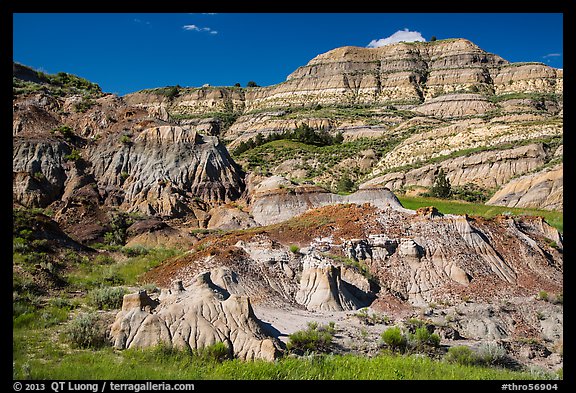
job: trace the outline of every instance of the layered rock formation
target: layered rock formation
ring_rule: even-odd
[[[491,220],[473,219],[463,216],[442,215],[433,209],[410,213],[391,207],[381,209],[351,204],[325,207],[248,235],[230,234],[206,243],[208,248],[196,256],[190,255],[174,263],[174,270],[169,267],[158,273],[151,272],[148,277],[165,284],[171,279],[187,280],[200,269],[222,265],[234,272],[236,285],[230,291],[268,302],[273,298],[293,302],[314,310],[343,310],[359,308],[367,299],[389,295],[417,306],[424,306],[432,302],[450,302],[466,296],[487,300],[506,292],[509,296],[525,296],[534,292],[534,286],[555,294],[562,291],[562,240],[557,231],[538,218],[509,218],[501,216]],[[344,269],[345,263],[362,266],[372,277],[372,284],[365,282]],[[288,252],[289,244],[300,244],[298,253]],[[306,230],[298,222],[308,223]],[[254,267],[247,270],[245,263]],[[263,281],[271,284],[262,286]]]
[[[501,186],[520,174],[529,172],[545,164],[548,156],[542,143],[521,146],[505,150],[486,151],[456,158],[449,158],[438,164],[427,165],[403,172],[393,172],[378,176],[362,184],[362,187],[370,187],[379,184],[391,189],[398,189],[410,185],[416,185],[429,187],[433,185],[435,176],[441,167],[444,171],[452,186],[462,186],[468,183],[472,183],[484,188],[493,189]]]
[[[399,210],[405,210],[396,197],[390,190],[382,187],[365,188],[349,195],[340,195],[331,193],[324,189],[314,186],[297,186],[282,177],[271,177],[258,185],[252,192],[251,214],[258,225],[268,225],[281,222],[302,214],[311,209],[329,205],[354,203],[359,204],[369,203],[380,208],[392,207]]]
[[[253,110],[317,105],[366,104],[385,104],[393,102],[405,102],[420,103],[441,95],[459,92],[490,92],[498,94],[521,91],[530,92],[562,93],[562,70],[556,70],[539,63],[510,63],[498,56],[484,51],[466,39],[449,39],[432,42],[398,43],[377,48],[341,47],[317,56],[288,76],[286,82],[273,86],[243,90],[228,88],[202,88],[188,90],[170,103],[172,112],[182,114],[197,114],[215,112]],[[168,102],[168,98],[153,98],[154,92],[139,92],[130,96],[129,103],[150,106]],[[479,113],[490,109],[490,105],[465,113]],[[434,100],[422,108],[423,113],[433,109]],[[484,98],[472,95],[467,98],[483,102]],[[449,105],[444,99],[445,107],[455,107],[460,104]],[[453,115],[452,110],[439,112]]]
[[[248,298],[229,294],[226,290],[214,284],[210,278],[210,272],[197,276],[191,286],[187,288],[178,286],[163,292],[158,302],[149,298],[145,292],[125,295],[122,308],[111,328],[111,336],[116,349],[153,347],[162,344],[181,349],[199,350],[217,343],[224,343],[229,350],[230,355],[246,360],[262,359],[272,361],[279,355],[280,343],[265,333],[261,326],[261,322],[254,314]]]
[[[552,210],[563,211],[563,165],[561,164],[553,167],[514,179],[509,182],[491,197],[487,204],[512,207],[535,208],[542,208]]]
[[[487,53],[466,39],[448,39],[431,42],[399,43],[376,48],[342,47],[320,54],[288,76],[286,81],[274,86],[242,89],[238,88],[210,87],[180,89],[179,94],[169,99],[155,91],[144,91],[129,95],[125,98],[134,105],[146,108],[162,107],[193,128],[212,121],[221,126],[210,126],[210,133],[218,132],[232,150],[250,139],[294,129],[302,124],[332,133],[342,132],[347,142],[359,138],[382,138],[398,144],[391,149],[384,151],[378,162],[369,162],[367,168],[359,168],[357,182],[385,174],[384,184],[393,190],[406,186],[424,186],[430,183],[432,170],[440,166],[448,169],[450,179],[458,186],[470,171],[474,183],[488,183],[481,186],[490,191],[499,188],[512,177],[529,173],[548,163],[549,157],[535,161],[517,154],[516,148],[528,142],[556,141],[562,138],[563,92],[563,72],[540,63],[511,63],[494,54]],[[296,178],[306,178],[324,163],[314,160],[300,160],[297,155],[266,171]],[[507,157],[504,169],[495,164],[496,181],[481,174],[490,167],[490,162],[471,167],[465,162],[455,162],[454,155],[464,161],[500,159],[478,156],[475,151],[497,150],[499,155]],[[345,157],[325,171],[329,174],[312,176],[313,181],[324,185],[334,183],[341,174]],[[534,191],[529,198],[534,206],[552,206]],[[413,169],[401,179],[407,167]],[[427,166],[431,160],[440,165]],[[250,165],[250,161],[241,161],[245,165]],[[461,168],[447,168],[454,165]]]

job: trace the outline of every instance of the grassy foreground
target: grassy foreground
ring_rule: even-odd
[[[441,213],[462,215],[467,214],[471,216],[480,216],[490,218],[503,213],[516,216],[526,215],[537,216],[543,216],[548,224],[556,228],[563,233],[563,212],[526,208],[514,208],[499,206],[484,205],[484,204],[450,200],[436,198],[415,196],[408,196],[396,195],[404,207],[410,209],[414,210],[420,207],[433,206],[437,208]]]
[[[95,351],[87,350],[76,350],[72,352],[64,353],[56,349],[43,354],[42,358],[30,358],[26,360],[15,354],[14,365],[14,379],[43,379],[64,380],[87,379],[96,380],[101,379],[172,380],[176,379],[185,380],[399,380],[511,380],[542,379],[542,375],[501,369],[455,365],[421,356],[382,355],[372,358],[349,355],[324,355],[302,358],[283,358],[274,362],[229,360],[221,362],[192,356],[187,353],[161,348],[142,350],[115,351],[110,348]]]

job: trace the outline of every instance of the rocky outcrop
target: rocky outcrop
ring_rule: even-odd
[[[402,206],[391,190],[381,187],[365,188],[349,195],[340,195],[331,193],[317,186],[296,186],[282,177],[273,177],[261,183],[254,191],[252,196],[251,213],[255,221],[260,225],[268,225],[284,221],[301,214],[311,209],[329,205],[354,203],[359,204],[368,203],[380,208],[388,207],[403,210]]]
[[[393,172],[378,176],[362,184],[361,187],[371,187],[378,184],[393,190],[412,185],[431,187],[440,168],[443,169],[452,186],[462,186],[468,183],[472,183],[484,188],[491,189],[504,185],[514,177],[531,171],[546,163],[547,154],[542,144],[532,144],[509,149],[488,151],[445,160],[437,164],[426,165],[419,168],[403,172]]]
[[[487,204],[512,207],[533,208],[539,208],[562,211],[563,209],[563,165],[561,164],[553,167],[514,179],[506,184],[491,197]]]
[[[459,340],[466,339],[474,345],[491,341],[506,345],[528,338],[562,344],[562,306],[551,299],[561,299],[563,284],[562,236],[540,217],[515,217],[499,216],[489,219],[443,214],[431,206],[411,213],[391,208],[379,209],[369,205],[347,204],[329,206],[309,211],[284,223],[204,238],[197,249],[146,273],[145,280],[165,284],[175,279],[192,285],[198,272],[210,270],[211,282],[230,293],[251,298],[272,332],[287,339],[288,335],[304,328],[306,321],[336,321],[342,337],[353,337],[344,326],[361,313],[352,311],[368,306],[393,318],[398,315],[420,315],[433,320],[446,345],[462,345]],[[536,300],[536,294],[543,291],[550,294],[550,302]],[[560,360],[550,358],[548,362],[553,367]]]
[[[26,206],[32,206],[45,207],[62,195],[67,178],[66,171],[68,167],[65,156],[71,153],[70,147],[64,142],[55,140],[33,141],[17,138],[14,143],[13,156],[13,190],[14,200]]]
[[[415,111],[427,115],[431,115],[442,118],[461,117],[471,115],[480,115],[496,108],[496,106],[488,101],[484,96],[477,94],[448,94],[437,97],[428,99],[425,103],[415,108]]]
[[[340,267],[334,266],[332,262],[326,258],[321,257],[319,254],[312,253],[306,255],[302,261],[302,270],[299,290],[296,294],[295,299],[297,303],[303,305],[309,310],[332,311],[355,310],[360,308],[365,305],[352,294],[348,288],[349,284],[341,279],[341,271]]]
[[[122,310],[117,314],[116,319],[111,328],[111,336],[116,349],[151,347],[162,344],[186,349],[199,350],[216,343],[224,343],[234,357],[247,360],[262,359],[272,361],[280,354],[280,345],[278,341],[264,332],[260,321],[254,314],[249,298],[230,294],[224,289],[215,284],[210,278],[210,273],[205,273],[197,276],[191,285],[184,289],[181,284],[171,289],[163,291],[158,302],[151,299],[144,293],[125,295]]]
[[[92,211],[102,206],[146,215],[173,218],[187,216],[196,227],[206,225],[206,213],[210,208],[239,198],[244,189],[244,174],[230,157],[226,149],[214,136],[202,135],[189,126],[180,127],[150,116],[146,110],[129,106],[120,98],[110,95],[87,100],[75,95],[56,97],[43,93],[18,95],[14,100],[13,133],[13,195],[16,203],[29,207],[46,207],[53,204],[56,211],[64,207],[70,213],[89,202]],[[102,222],[103,214],[90,215],[97,222]],[[64,212],[57,211],[56,215],[66,221]],[[139,239],[152,244],[159,239]],[[86,234],[86,240],[95,240],[92,234]],[[68,218],[76,222],[79,216]]]
[[[433,159],[439,161],[443,158],[448,160],[450,154],[475,149],[486,149],[490,147],[507,146],[523,143],[528,140],[536,140],[540,138],[548,138],[561,137],[563,132],[562,122],[554,119],[541,119],[539,127],[534,127],[531,122],[527,121],[512,123],[487,122],[480,119],[472,119],[450,123],[414,134],[404,140],[389,152],[384,155],[373,171],[374,175],[393,168],[424,163],[428,160]]]
[[[385,175],[384,184],[394,190],[406,185],[426,185],[432,181],[434,171],[449,164],[464,166],[451,171],[455,186],[471,182],[491,190],[499,187],[514,177],[536,170],[542,163],[529,157],[510,157],[499,163],[468,164],[452,157],[476,150],[497,149],[515,154],[516,145],[527,142],[562,137],[563,72],[540,63],[511,63],[494,54],[490,54],[466,39],[448,39],[431,42],[399,43],[376,48],[342,47],[320,54],[288,76],[285,82],[274,86],[241,89],[216,87],[181,89],[178,96],[169,100],[151,91],[134,93],[126,98],[135,105],[148,107],[157,101],[194,130],[200,123],[235,118],[231,125],[212,127],[210,133],[218,132],[231,150],[259,134],[264,137],[296,128],[302,124],[334,134],[340,132],[347,141],[362,137],[387,139],[396,146],[356,171],[359,178]],[[309,158],[291,156],[266,170],[291,178],[306,178],[325,162]],[[357,157],[346,157],[310,180],[333,187],[341,174]],[[475,159],[493,159],[474,155]],[[425,165],[431,161],[443,164]],[[487,170],[491,171],[491,176],[484,176]]]
[[[343,47],[337,48],[317,56],[288,76],[285,82],[274,86],[247,89],[211,87],[186,89],[177,97],[171,100],[155,91],[145,91],[128,95],[130,104],[148,106],[170,101],[170,111],[183,115],[196,115],[218,112],[239,112],[318,105],[364,104],[377,105],[401,102],[416,104],[425,103],[420,109],[425,113],[435,109],[434,98],[445,94],[460,93],[474,93],[503,94],[513,92],[531,92],[562,93],[562,72],[540,63],[510,63],[498,56],[484,51],[470,41],[463,39],[449,39],[430,42],[398,43],[377,48]],[[485,112],[492,106],[481,99],[476,99],[477,103],[469,105],[463,112],[455,105],[446,102],[440,105],[443,109],[438,113],[451,116]]]
[[[162,126],[143,130],[129,143],[115,142],[110,139],[88,152],[89,159],[93,163],[93,172],[99,183],[99,187],[109,191],[122,193],[122,206],[128,211],[138,211],[148,215],[180,216],[193,210],[190,206],[198,199],[207,202],[225,202],[238,198],[243,188],[243,181],[241,172],[231,160],[225,148],[219,144],[217,138],[200,135],[176,126]]]
[[[504,291],[511,296],[528,296],[536,288],[558,294],[562,287],[562,240],[558,232],[538,217],[511,218],[499,217],[491,220],[475,219],[464,216],[443,215],[432,209],[421,209],[418,213],[389,208],[379,209],[366,205],[351,204],[326,207],[311,211],[286,223],[263,228],[257,236],[251,235],[251,240],[237,240],[237,234],[218,238],[217,249],[204,251],[214,256],[188,256],[177,263],[178,271],[169,276],[186,281],[194,271],[224,264],[236,277],[230,291],[271,302],[273,297],[264,294],[274,294],[276,301],[294,302],[312,310],[344,310],[358,308],[384,296],[390,296],[416,306],[424,306],[433,302],[453,302],[466,296],[487,300]],[[359,270],[354,273],[343,263],[347,260],[357,264]],[[294,253],[287,249],[297,241],[301,249]],[[371,279],[361,278],[358,273],[368,273]],[[356,216],[357,211],[365,211],[364,217]],[[298,224],[300,219],[307,227]],[[246,270],[246,263],[253,267]],[[322,216],[323,211],[330,216]]]

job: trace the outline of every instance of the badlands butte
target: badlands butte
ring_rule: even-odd
[[[153,346],[162,343],[195,350],[222,341],[234,357],[273,360],[285,353],[289,335],[313,322],[336,322],[334,352],[377,353],[379,334],[394,325],[409,329],[417,319],[441,337],[441,347],[497,345],[516,367],[534,365],[553,371],[562,367],[563,319],[563,235],[539,216],[503,214],[490,219],[471,215],[446,214],[432,206],[413,210],[405,208],[396,195],[427,191],[442,169],[454,189],[474,190],[487,205],[563,211],[563,72],[540,63],[511,63],[462,38],[429,42],[399,43],[377,48],[341,47],[319,55],[289,75],[284,83],[265,87],[161,87],[119,96],[103,93],[96,84],[68,74],[47,75],[13,63],[13,189],[15,238],[40,242],[53,268],[14,259],[15,296],[25,280],[46,295],[57,296],[68,289],[64,274],[76,268],[63,257],[70,249],[92,261],[103,254],[119,254],[104,244],[127,247],[168,247],[183,250],[142,275],[108,323],[109,344],[119,349]],[[323,145],[279,138],[304,128],[333,141]],[[142,290],[145,283],[159,287],[159,291]]]

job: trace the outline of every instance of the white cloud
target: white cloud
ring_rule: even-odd
[[[552,53],[548,54],[542,57],[545,58],[556,57],[560,57],[563,55],[560,53]]]
[[[185,25],[184,24],[183,29],[187,30],[191,31],[189,30],[196,31],[201,31],[201,30],[198,26],[194,25]]]
[[[144,21],[140,19],[135,18],[135,19],[132,20],[136,23],[150,25],[150,22],[148,21]]]
[[[410,31],[406,28],[404,30],[400,30],[388,37],[375,40],[373,40],[366,46],[369,48],[375,48],[399,42],[414,42],[416,41],[425,42],[426,40],[421,34],[420,32]]]
[[[204,32],[208,32],[211,34],[218,34],[218,32],[208,27],[200,27],[196,25],[192,24],[193,25],[185,25],[182,27],[184,30],[191,31]]]

